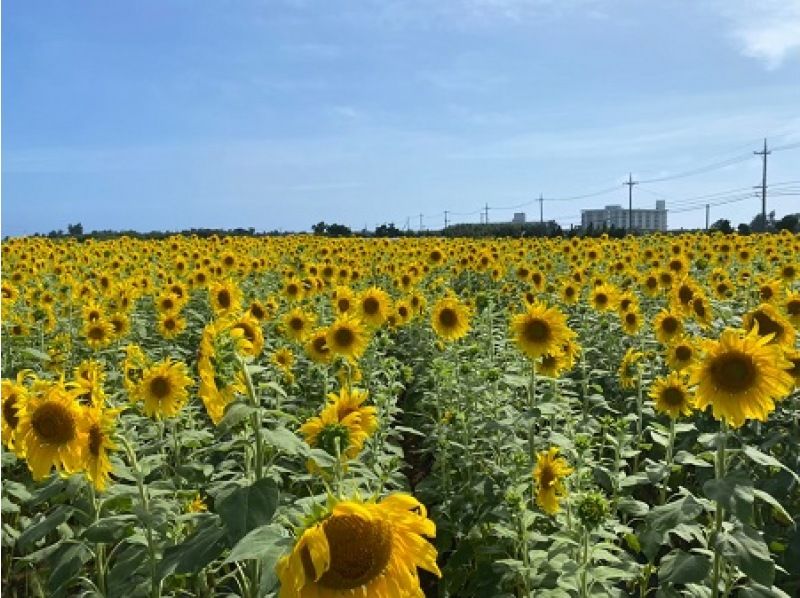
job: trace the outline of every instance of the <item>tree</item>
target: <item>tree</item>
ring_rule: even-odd
[[[67,229],[68,235],[73,236],[83,236],[83,227],[80,222],[75,224],[68,224]]]
[[[786,230],[790,232],[800,232],[800,214],[788,214],[776,223],[775,227],[777,231]]]
[[[325,235],[328,225],[325,224],[324,221],[320,221],[320,222],[312,226],[312,230],[315,235]]]
[[[750,229],[754,232],[765,232],[767,229],[767,219],[761,214],[757,214],[752,220],[750,224]]]
[[[351,236],[352,232],[348,226],[334,223],[327,226],[326,235],[334,237]]]
[[[733,229],[729,220],[727,219],[719,219],[710,226],[711,230],[716,230],[721,232],[725,234],[729,234],[733,233]]]
[[[737,228],[740,235],[748,235],[752,232],[750,227],[748,224],[744,223],[740,223]]]

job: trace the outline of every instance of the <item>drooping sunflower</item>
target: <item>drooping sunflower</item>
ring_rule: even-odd
[[[681,335],[684,327],[682,318],[676,313],[670,310],[663,309],[654,317],[653,325],[657,340],[663,344],[666,344],[676,337]]]
[[[242,372],[239,367],[237,355],[247,350],[249,343],[244,337],[240,329],[234,334],[227,320],[217,320],[206,325],[201,336],[197,363],[199,382],[198,395],[202,401],[210,418],[216,426],[222,418],[225,408],[238,394],[243,394],[246,390]]]
[[[469,318],[470,310],[466,305],[454,297],[444,297],[436,302],[431,313],[431,324],[438,337],[444,340],[451,341],[457,340],[465,336],[469,330]]]
[[[279,598],[344,598],[350,596],[382,598],[422,596],[417,568],[422,568],[440,577],[441,573],[436,563],[437,554],[435,548],[425,538],[435,538],[435,525],[427,516],[425,507],[411,495],[397,493],[386,497],[379,503],[348,500],[339,502],[328,508],[328,512],[305,529],[296,542],[291,552],[280,560],[276,568],[281,585]]]
[[[786,360],[779,345],[769,343],[769,338],[758,336],[754,330],[747,334],[734,329],[726,329],[717,341],[709,340],[703,341],[704,357],[690,370],[690,384],[696,385],[697,407],[702,410],[711,405],[714,418],[724,420],[733,427],[738,428],[748,419],[764,421],[775,408],[775,401],[782,399],[790,393],[794,383],[791,373],[792,363]]]
[[[144,414],[157,419],[176,416],[188,399],[188,387],[192,385],[192,380],[188,375],[188,368],[184,362],[173,362],[169,357],[145,370],[135,392],[136,400],[144,401]]]
[[[512,335],[517,345],[529,358],[534,359],[547,354],[555,355],[561,351],[564,345],[574,337],[574,333],[567,325],[566,317],[561,311],[554,307],[549,308],[541,302],[535,302],[524,312],[513,317],[510,326]]]
[[[283,320],[285,336],[295,341],[302,342],[308,335],[311,331],[315,319],[314,315],[309,313],[298,307],[288,312],[283,316]]]
[[[623,357],[618,372],[620,387],[628,389],[635,388],[638,380],[639,369],[639,365],[643,357],[643,353],[632,348],[629,348]]]
[[[17,381],[6,379],[2,379],[2,444],[11,450],[16,450],[19,443],[15,442],[15,437],[18,427],[20,418],[19,413],[26,403],[28,395],[28,389],[22,384],[19,375]]]
[[[670,368],[676,371],[681,371],[691,366],[698,359],[698,351],[695,341],[690,337],[683,335],[673,338],[667,347],[666,352],[666,360]]]
[[[574,471],[564,457],[559,457],[559,447],[552,447],[546,451],[542,451],[537,454],[537,461],[533,472],[536,488],[536,502],[539,507],[548,514],[553,515],[559,512],[559,500],[565,497],[567,493],[563,480]]]
[[[371,327],[381,327],[386,321],[390,312],[390,297],[384,290],[377,287],[371,287],[360,294],[357,301],[358,314],[361,320]]]
[[[774,306],[768,303],[763,303],[756,308],[745,314],[743,318],[743,327],[747,332],[755,330],[760,337],[771,336],[769,342],[777,344],[787,348],[794,348],[796,332],[790,321],[784,317]]]
[[[23,408],[18,412],[19,420],[14,442],[24,446],[25,459],[35,481],[44,479],[54,466],[58,472],[69,474],[82,470],[85,464],[84,452],[87,436],[87,420],[82,410],[75,399],[74,393],[66,389],[62,382],[41,384],[38,389],[32,390]]]
[[[692,409],[694,405],[694,400],[688,388],[681,375],[677,372],[672,371],[669,375],[656,379],[651,387],[649,395],[654,401],[656,411],[669,415],[671,418],[676,419],[681,415],[687,416],[691,414]]]
[[[334,354],[339,355],[352,360],[356,360],[362,356],[369,342],[369,338],[365,329],[360,320],[352,316],[343,315],[336,319],[334,323],[328,328],[326,336],[326,342],[328,347]]]
[[[101,407],[91,407],[84,410],[87,422],[87,439],[85,449],[85,461],[86,475],[97,491],[104,491],[110,479],[110,474],[113,468],[107,452],[118,449],[113,439],[119,409],[105,409]]]

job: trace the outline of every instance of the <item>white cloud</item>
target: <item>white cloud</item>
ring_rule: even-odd
[[[737,40],[744,55],[764,61],[768,69],[777,69],[789,55],[800,52],[800,0],[716,0],[715,7],[732,25],[731,35]]]

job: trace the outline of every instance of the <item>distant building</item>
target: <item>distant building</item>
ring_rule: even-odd
[[[526,213],[524,212],[517,212],[519,213],[514,213],[512,221],[512,223],[517,224],[524,224],[526,221]]]
[[[620,228],[625,229],[629,228],[628,220],[630,211],[619,205],[609,205],[602,209],[582,210],[581,227],[586,230],[590,225],[593,229],[612,228]],[[667,212],[664,200],[657,200],[655,209],[632,209],[631,214],[631,229],[639,231],[667,231]]]

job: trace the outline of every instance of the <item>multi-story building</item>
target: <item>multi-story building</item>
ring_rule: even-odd
[[[602,209],[582,210],[582,228],[586,230],[590,227],[596,230],[604,228],[620,228],[625,229],[629,228],[629,210],[619,205],[609,205]],[[630,228],[637,231],[667,231],[667,212],[664,200],[657,200],[655,209],[633,209],[630,214],[631,220]]]
[[[526,221],[526,216],[525,212],[516,212],[513,216],[512,223],[517,224],[524,224]]]

